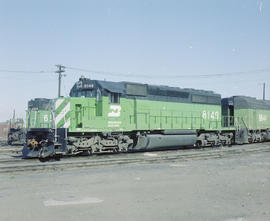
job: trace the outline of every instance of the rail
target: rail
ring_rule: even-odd
[[[166,163],[173,163],[181,161],[194,160],[202,160],[220,158],[230,157],[236,155],[240,155],[264,152],[270,152],[270,147],[269,143],[257,143],[253,144],[222,148],[223,147],[199,149],[194,149],[171,151],[155,151],[155,154],[148,156],[142,153],[126,154],[128,153],[120,154],[114,154],[103,156],[102,155],[94,157],[88,157],[68,158],[64,158],[60,161],[52,162],[40,163],[37,159],[33,160],[13,160],[12,164],[10,163],[0,161],[0,174],[21,173],[27,173],[46,171],[58,171],[80,169],[85,169],[101,167],[108,167],[124,165],[137,164]]]

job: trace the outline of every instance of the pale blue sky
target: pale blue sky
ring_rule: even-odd
[[[94,79],[103,79],[117,81],[131,81],[210,90],[221,93],[223,97],[235,95],[246,95],[262,98],[262,82],[266,82],[267,93],[266,97],[270,100],[270,1],[246,0],[177,0],[173,1],[143,0],[104,0],[88,1],[78,0],[74,1],[40,0],[0,0],[0,70],[6,70],[55,71],[55,64],[61,64],[73,67],[119,73],[123,73],[130,76],[111,76],[99,73],[86,73],[67,69],[67,76],[63,80],[63,95],[67,95],[71,87],[81,74]],[[0,96],[1,100],[0,109],[0,121],[10,119],[14,107],[19,116],[24,117],[28,99],[36,97],[47,97],[52,98],[57,95],[57,77],[56,73],[33,74],[0,72]],[[252,74],[231,75],[218,77],[203,77],[181,78],[182,75],[218,74],[250,71],[259,69],[268,69],[268,71],[259,71]],[[169,77],[161,78],[160,75]]]

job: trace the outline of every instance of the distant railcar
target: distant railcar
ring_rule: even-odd
[[[239,144],[256,142],[260,142],[264,140],[270,140],[270,101],[258,100],[255,98],[243,96],[232,96],[234,97],[226,98],[222,99],[222,112],[224,121],[223,124],[224,127],[235,127],[236,141]]]
[[[26,131],[25,128],[21,128],[17,127],[19,128],[10,128],[8,132],[8,137],[7,141],[8,145],[20,145],[24,144],[25,139],[26,135]]]
[[[183,146],[204,146],[227,145],[234,143],[244,143],[247,135],[250,131],[246,124],[242,126],[240,119],[244,122],[243,114],[237,114],[239,109],[235,102],[232,108],[230,99],[223,99],[221,104],[221,95],[208,91],[189,89],[182,89],[174,87],[151,85],[126,82],[113,82],[93,80],[81,78],[70,91],[70,97],[64,97],[48,100],[49,107],[46,111],[46,116],[41,112],[34,112],[28,109],[28,118],[31,122],[38,119],[38,124],[30,122],[27,136],[27,141],[23,151],[24,157],[35,157],[46,158],[61,155],[68,155],[87,154],[107,152],[121,152],[176,148]],[[260,136],[264,140],[269,139],[269,120],[265,121],[263,132]],[[265,115],[261,116],[263,120]]]
[[[25,139],[26,135],[26,130],[24,126],[24,122],[23,119],[19,118],[15,119],[15,115],[14,113],[14,117],[10,122],[9,128],[7,136],[7,141],[8,145],[20,145],[24,144]]]

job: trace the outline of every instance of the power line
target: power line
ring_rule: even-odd
[[[80,71],[92,73],[101,74],[113,76],[118,76],[129,77],[131,76],[126,74],[113,72],[104,71],[92,70],[80,68],[73,67],[67,66],[65,66],[66,68],[67,69]]]
[[[91,73],[101,74],[102,75],[120,77],[142,77],[151,76],[155,78],[201,78],[218,77],[231,76],[246,75],[255,74],[259,74],[267,72],[270,72],[270,68],[258,69],[250,70],[246,71],[232,72],[222,73],[212,74],[206,73],[208,74],[183,74],[175,75],[177,74],[171,75],[166,74],[158,75],[142,74],[130,73],[126,74],[126,73],[113,72],[96,70],[82,68],[67,66],[64,67],[67,69],[79,71]],[[43,70],[39,71],[23,70],[14,70],[0,69],[0,73],[12,73],[33,74],[38,74],[55,73],[55,71],[47,71]]]
[[[39,71],[35,71],[21,70],[8,70],[0,69],[0,72],[3,73],[16,73],[31,74],[40,74],[51,73],[55,73],[52,71],[41,71],[43,70]]]
[[[207,77],[214,77],[233,76],[241,75],[258,74],[268,72],[270,72],[270,68],[267,68],[263,69],[258,69],[246,71],[232,72],[223,73],[213,74],[194,74],[174,75],[166,75],[168,74],[160,75],[148,75],[155,78],[188,78]],[[133,73],[127,74],[112,72],[102,71],[92,70],[80,68],[66,66],[65,65],[66,69],[81,71],[86,72],[99,74],[112,76],[125,77],[146,77],[147,75],[148,74],[135,74]]]

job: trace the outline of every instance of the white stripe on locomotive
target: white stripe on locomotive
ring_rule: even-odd
[[[63,126],[63,128],[69,128],[70,124],[70,117],[65,123]]]
[[[67,103],[67,104],[56,117],[55,121],[56,125],[63,119],[70,110],[70,102]]]
[[[63,103],[64,99],[58,99],[57,101],[56,99],[55,105],[55,109],[56,109]]]

